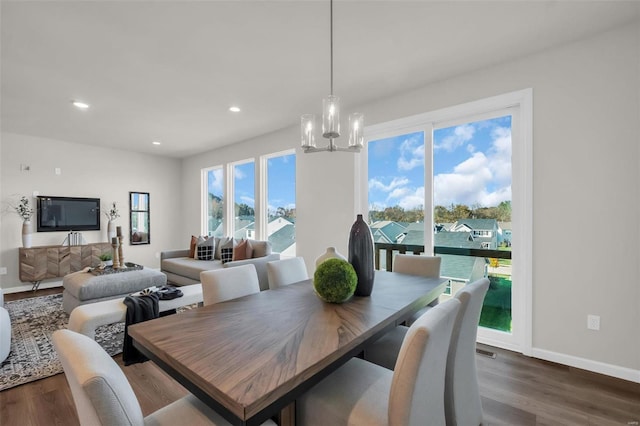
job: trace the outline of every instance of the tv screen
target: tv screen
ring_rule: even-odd
[[[97,230],[100,230],[100,199],[94,198],[60,197],[46,196],[37,196],[37,232]]]

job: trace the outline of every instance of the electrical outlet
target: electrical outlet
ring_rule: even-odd
[[[6,275],[7,273],[7,268],[5,267],[0,267],[0,275]]]
[[[594,315],[588,315],[587,320],[587,328],[591,330],[596,330],[596,331],[600,330],[600,316]]]

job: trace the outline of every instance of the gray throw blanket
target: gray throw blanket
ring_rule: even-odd
[[[127,307],[124,336],[123,351],[123,361],[126,366],[136,363],[148,361],[148,358],[138,351],[133,345],[132,339],[128,334],[128,326],[134,324],[159,317],[159,295],[155,293],[138,296],[128,296],[124,298],[124,303]]]

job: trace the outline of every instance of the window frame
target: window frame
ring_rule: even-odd
[[[424,213],[425,235],[425,254],[433,255],[433,151],[433,133],[436,128],[450,127],[462,123],[495,117],[507,110],[512,117],[512,140],[519,142],[512,144],[512,216],[518,220],[512,220],[513,225],[512,250],[518,254],[513,260],[514,264],[512,279],[519,284],[513,287],[512,330],[517,330],[512,339],[506,339],[503,332],[479,328],[477,341],[522,353],[528,355],[532,355],[532,254],[532,218],[533,206],[532,202],[533,138],[532,131],[533,125],[532,106],[533,90],[528,88],[504,94],[365,127],[365,144],[359,164],[361,181],[357,205],[360,211],[368,211],[368,142],[371,141],[423,130],[425,147],[425,209]]]

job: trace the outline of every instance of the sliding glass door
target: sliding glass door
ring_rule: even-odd
[[[478,341],[528,354],[531,344],[531,90],[524,90],[446,109],[372,126],[366,128],[367,148],[363,154],[362,168],[366,173],[367,188],[361,201],[362,210],[367,211],[376,247],[377,267],[388,270],[394,254],[398,252],[422,253],[443,257],[441,274],[449,279],[449,286],[441,300],[453,297],[462,286],[486,276],[492,282],[482,310]]]

